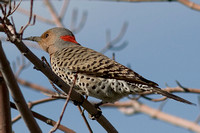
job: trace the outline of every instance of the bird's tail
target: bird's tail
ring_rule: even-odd
[[[189,104],[195,105],[195,104],[191,102],[180,97],[173,94],[169,93],[168,92],[163,90],[159,88],[154,87],[153,89],[154,93],[160,94],[167,97],[175,100],[178,101]]]

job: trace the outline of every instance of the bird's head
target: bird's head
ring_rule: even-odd
[[[33,41],[38,42],[38,43],[42,49],[50,54],[56,52],[56,51],[66,47],[70,45],[79,45],[75,39],[73,33],[69,30],[65,28],[57,27],[55,28],[50,29],[43,33],[40,37],[36,36],[25,38],[23,39],[25,40],[29,40]]]

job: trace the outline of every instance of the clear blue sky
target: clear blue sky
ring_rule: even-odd
[[[78,0],[71,1],[64,20],[65,27],[69,27],[71,20],[71,14],[73,9],[77,7],[80,17],[83,11],[88,11],[88,18],[85,26],[76,36],[77,41],[84,46],[91,48],[97,51],[104,47],[106,42],[105,35],[106,30],[110,28],[112,38],[118,35],[122,25],[126,21],[129,25],[126,33],[120,44],[124,41],[128,41],[128,46],[121,51],[116,52],[116,60],[125,65],[130,64],[132,69],[145,77],[158,83],[163,88],[165,87],[165,83],[172,87],[177,86],[174,80],[178,80],[183,86],[194,88],[200,88],[200,63],[199,59],[200,55],[200,21],[199,12],[190,9],[176,2],[155,2],[139,3],[117,2],[94,1]],[[102,109],[103,113],[119,132],[149,133],[167,133],[171,132],[178,133],[190,133],[186,130],[152,118],[143,114],[139,114],[131,116],[127,116],[121,113],[116,109]],[[169,99],[163,111],[191,121],[195,120],[199,112],[199,107],[191,106],[177,102]],[[74,105],[70,104],[67,108],[62,124],[63,124],[79,133],[88,131],[80,115],[78,110]],[[61,111],[64,101],[57,101],[36,106],[32,109],[55,120],[57,120]],[[47,87],[51,87],[48,81],[40,72],[33,70],[33,66],[23,72],[20,77]],[[35,26],[29,27],[25,33],[25,37],[29,36],[40,35],[46,30],[53,27],[52,25],[46,25],[37,21]],[[45,96],[36,92],[22,87],[23,93],[27,101],[32,101],[44,98]],[[14,61],[19,53],[14,46],[7,43],[5,43],[4,47],[10,61]],[[45,5],[39,1],[35,1],[34,6],[34,12],[46,17],[49,18],[51,17],[46,9],[44,9]],[[15,13],[14,18],[18,29],[29,19],[18,13]],[[21,120],[13,125],[13,130],[17,133],[28,132],[22,120]],[[88,120],[94,132],[105,132],[105,130],[95,121]],[[193,94],[176,94],[197,104],[197,95]],[[140,99],[142,102],[157,109],[161,103],[155,103]],[[47,59],[49,58],[46,53],[39,50],[31,49],[39,57],[44,55]],[[42,122],[38,121],[44,132],[48,132],[51,127]],[[60,9],[62,2],[58,1],[55,1],[56,9]],[[29,2],[22,2],[22,7],[29,9]],[[106,53],[107,57],[112,57],[112,51]],[[16,111],[12,111],[13,117],[18,114]]]

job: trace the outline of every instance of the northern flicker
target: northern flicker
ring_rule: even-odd
[[[160,94],[169,98],[171,98],[184,103],[191,104],[192,103],[182,98],[172,94],[160,89],[156,83],[152,81],[146,79],[141,76],[132,70],[100,53],[88,48],[82,46],[76,41],[75,37],[71,31],[64,28],[60,28],[56,27],[48,30],[39,37],[30,37],[25,39],[28,40],[37,41],[41,48],[48,53],[49,53],[50,57],[51,66],[54,72],[63,80],[70,85],[73,83],[75,77],[73,73],[77,73],[77,77],[74,89],[79,93],[87,96],[91,96],[102,100],[103,103],[110,102],[114,102],[122,98],[131,94],[141,94],[145,92],[151,92],[156,94]]]

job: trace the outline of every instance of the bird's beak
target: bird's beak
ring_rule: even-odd
[[[41,41],[41,37],[33,36],[25,38],[22,40],[28,40],[37,42]]]

